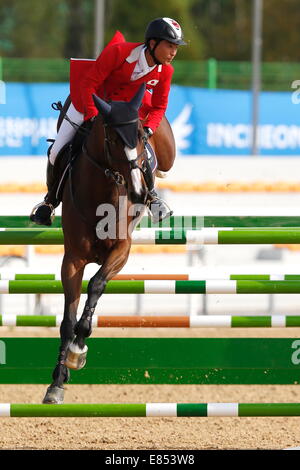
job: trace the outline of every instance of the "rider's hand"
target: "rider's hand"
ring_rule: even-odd
[[[153,135],[153,132],[151,128],[149,127],[143,127],[144,131],[144,136],[143,136],[145,143],[147,142],[149,138]]]

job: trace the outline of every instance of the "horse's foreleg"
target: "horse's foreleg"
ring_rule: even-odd
[[[110,252],[104,263],[94,276],[89,281],[87,293],[87,298],[82,316],[76,325],[74,330],[76,335],[76,337],[69,347],[67,355],[66,363],[69,368],[76,369],[81,369],[86,364],[87,348],[84,340],[92,334],[92,317],[99,299],[104,292],[107,282],[120,271],[127,261],[130,249],[130,241],[124,240],[115,246]]]
[[[61,272],[62,283],[64,288],[65,299],[64,316],[60,328],[60,333],[61,341],[57,363],[53,371],[52,377],[53,381],[49,387],[43,401],[43,403],[59,404],[63,402],[64,394],[63,384],[69,380],[69,371],[65,363],[66,353],[68,348],[74,337],[74,327],[76,323],[76,317],[78,305],[80,299],[82,280],[85,263],[82,261],[75,260],[67,255],[65,255],[63,260]]]

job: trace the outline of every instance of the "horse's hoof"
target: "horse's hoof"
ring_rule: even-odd
[[[81,369],[85,366],[88,348],[86,344],[82,350],[77,344],[71,343],[67,351],[66,359],[65,360],[65,364],[68,368],[77,370]]]
[[[51,386],[51,384],[48,388],[42,403],[45,404],[63,404],[64,400],[64,389],[60,387],[56,386]]]

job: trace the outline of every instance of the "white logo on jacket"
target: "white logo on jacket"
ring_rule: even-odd
[[[156,86],[158,84],[159,80],[155,79],[153,79],[149,81],[148,80],[147,85],[153,86]]]

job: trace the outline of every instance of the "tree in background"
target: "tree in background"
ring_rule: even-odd
[[[252,3],[248,0],[192,0],[191,10],[195,22],[198,28],[205,40],[205,58],[212,57],[219,60],[250,60],[251,56],[251,9]]]
[[[299,62],[300,54],[299,42],[300,20],[300,4],[299,0],[284,0],[280,1],[276,0],[264,0],[263,19],[263,61],[280,61]]]
[[[105,42],[109,41],[116,29],[121,30],[128,41],[143,41],[146,26],[152,19],[162,16],[175,17],[183,27],[188,46],[179,49],[177,58],[201,60],[213,57],[219,60],[249,61],[251,57],[252,0],[150,0],[135,0],[130,2],[122,0],[105,0]],[[54,57],[58,58],[79,57],[93,57],[94,44],[94,22],[95,0],[0,0],[0,56],[9,57]],[[300,4],[298,0],[264,0],[263,21],[263,61],[290,61],[298,62],[299,54]]]
[[[10,54],[13,49],[13,45],[10,39],[11,32],[13,28],[14,22],[13,16],[11,12],[11,2],[8,0],[2,0],[0,7],[0,55]]]
[[[0,0],[0,55],[14,57],[93,57],[94,25],[94,18],[95,0]],[[124,0],[106,0],[105,5],[105,41],[108,42],[116,29],[122,30],[127,40],[136,42],[143,41],[146,26],[152,19],[162,16],[174,17],[181,23],[189,46],[180,50],[178,57],[199,60],[203,58],[204,42],[190,13],[191,0],[164,0],[163,7],[161,0],[151,0],[151,10],[148,3],[144,0],[136,0],[132,2],[124,2]]]
[[[60,57],[64,46],[65,37],[62,4],[60,0],[45,0],[41,1],[33,0],[1,0],[0,7],[0,54],[4,56],[19,57]]]
[[[74,57],[84,56],[84,46],[85,24],[84,18],[85,14],[85,3],[80,0],[65,0],[65,6],[68,12],[65,28],[66,32],[64,48],[64,55],[67,57]]]
[[[151,8],[149,8],[149,3],[144,0],[136,0],[133,2],[124,2],[124,0],[112,0],[106,2],[107,8],[106,33],[105,38],[107,43],[117,28],[122,32],[128,41],[137,42],[142,42],[144,39],[144,35],[146,27],[150,21],[158,17],[170,17],[176,19],[181,25],[184,31],[185,39],[189,46],[180,48],[177,57],[183,59],[195,59],[199,60],[203,59],[204,49],[204,41],[198,28],[196,23],[191,14],[191,10],[192,0],[159,0],[151,0]]]
[[[195,22],[205,41],[205,58],[213,57],[220,60],[243,61],[251,61],[252,21],[252,11],[253,1],[247,0],[192,0],[191,5],[191,12]],[[263,44],[262,57],[263,61],[282,61],[299,62],[300,4],[298,0],[263,0],[263,29],[262,34]]]

